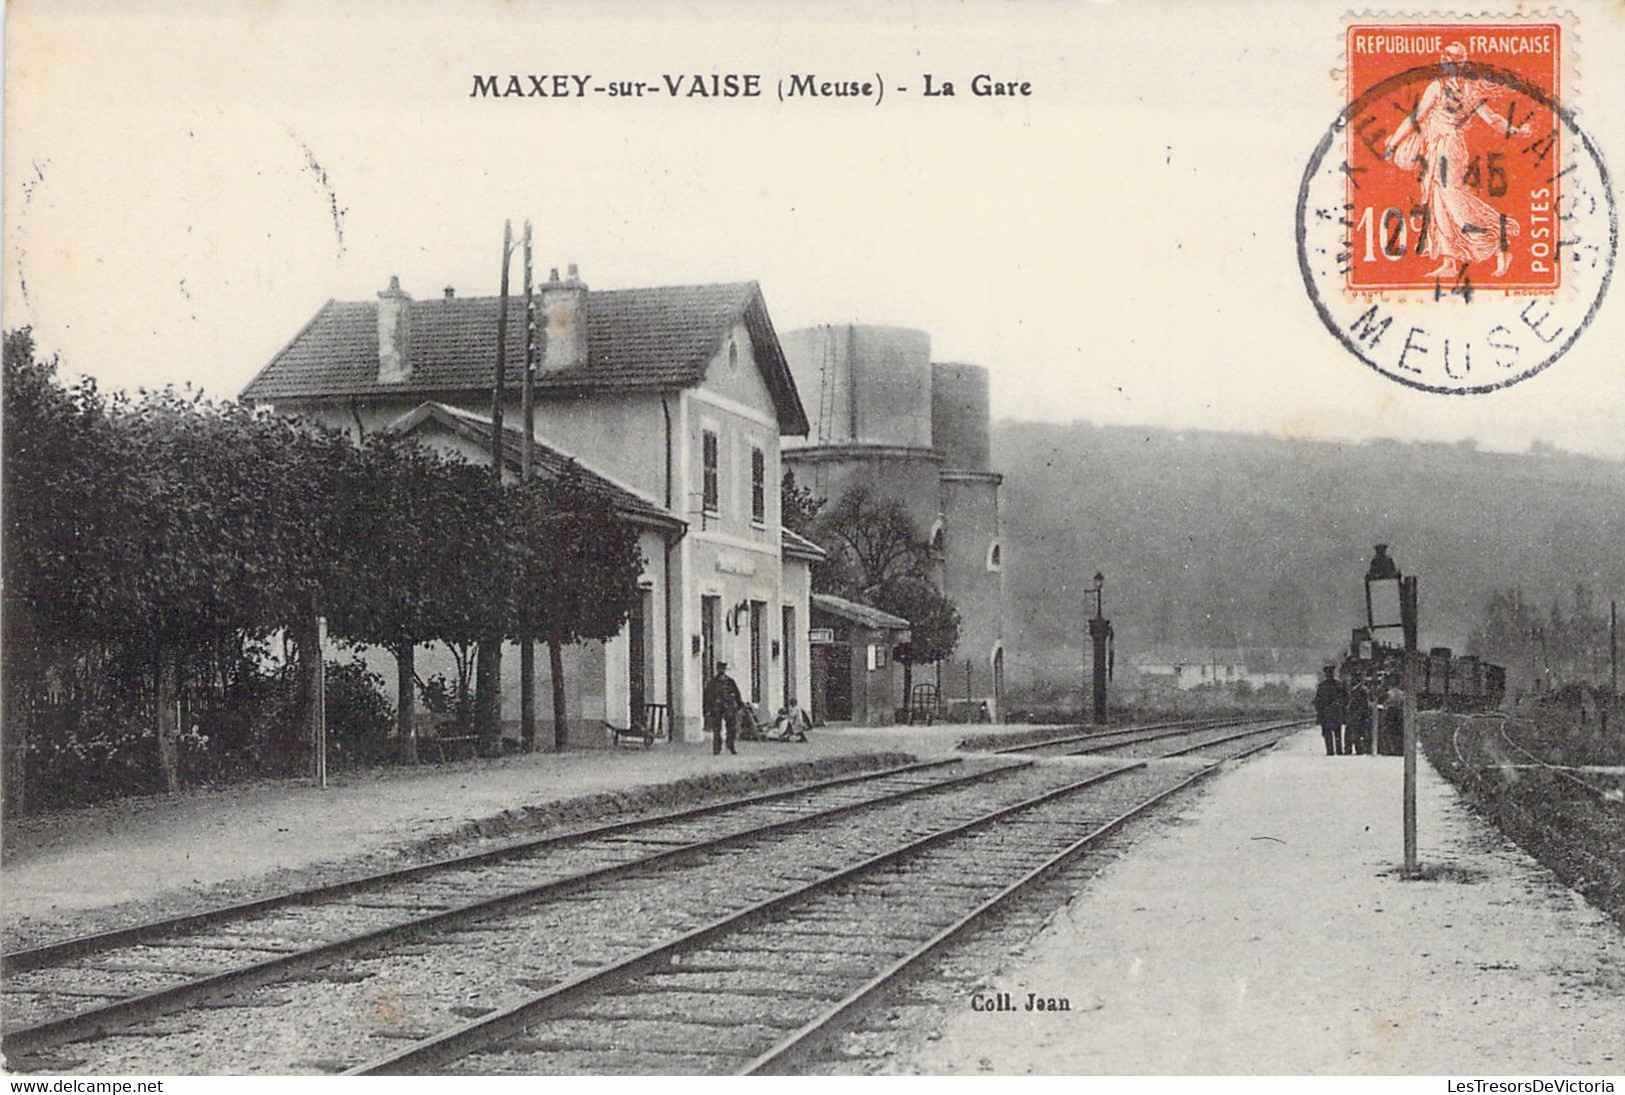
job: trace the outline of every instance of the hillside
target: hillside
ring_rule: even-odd
[[[1106,613],[1114,620],[1119,665],[1147,646],[1274,646],[1337,650],[1363,611],[1362,577],[1374,543],[1387,542],[1402,568],[1420,577],[1423,644],[1462,648],[1492,590],[1517,586],[1537,605],[1568,600],[1575,583],[1584,583],[1602,599],[1625,599],[1625,464],[1541,449],[1525,454],[1484,453],[1471,446],[1377,441],[1348,445],[1208,432],[1001,421],[994,426],[995,467],[1004,472],[1003,502],[1011,684],[1071,674],[1088,642],[1084,619],[1094,607],[1084,590],[1097,568],[1106,574]]]

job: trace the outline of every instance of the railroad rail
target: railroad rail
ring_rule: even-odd
[[[1572,786],[1580,789],[1604,803],[1616,806],[1625,805],[1625,798],[1618,787],[1607,787],[1593,782],[1579,775],[1569,766],[1554,764],[1534,752],[1515,738],[1510,730],[1512,719],[1502,714],[1498,728],[1500,737],[1507,747],[1526,758],[1530,765]]]
[[[1199,720],[1103,730],[1067,736],[995,750],[995,755],[1030,754],[1061,756],[1109,755],[1126,750],[1139,750],[1149,745],[1161,751],[1161,743],[1174,738],[1197,738],[1195,743],[1180,750],[1155,752],[1150,754],[1164,759],[1199,751],[1208,745],[1222,743],[1301,724],[1302,720],[1287,720],[1258,725],[1259,719],[1229,717],[1220,719]],[[1210,733],[1228,730],[1237,726],[1251,727],[1234,734],[1210,737]]]
[[[1516,739],[1509,729],[1513,718],[1502,711],[1467,715],[1454,728],[1451,735],[1451,747],[1459,767],[1467,771],[1491,769],[1504,773],[1518,771],[1534,771],[1561,781],[1567,786],[1578,789],[1605,805],[1621,805],[1625,798],[1620,789],[1603,786],[1579,776],[1568,766],[1554,764],[1538,755]],[[1465,727],[1490,721],[1495,723],[1494,736],[1498,743],[1492,748],[1482,732],[1476,735],[1472,746],[1464,750],[1462,743],[1462,732]],[[1506,751],[1521,757],[1523,761],[1509,760]],[[1469,753],[1475,753],[1481,760],[1470,759]]]
[[[1221,759],[1192,772],[1153,768],[1147,759],[1077,778],[1043,793],[943,828],[719,918],[611,965],[549,987],[534,996],[350,1070],[351,1075],[377,1075],[450,1071],[455,1064],[474,1074],[551,1071],[564,1061],[570,1072],[773,1072],[830,1032],[831,1027],[1045,874],[1085,851],[1144,811],[1223,766]],[[1137,781],[1083,807],[1074,798],[1132,778]],[[705,1002],[706,1016],[698,1021],[684,1007],[697,996]],[[1248,755],[1275,744],[1270,740],[1232,756]],[[611,1046],[604,1033],[610,1021],[615,1027]]]
[[[988,751],[996,755],[1011,755],[1033,753],[1048,755],[1045,751],[1083,743],[1092,744],[1108,738],[1130,737],[1137,741],[1155,740],[1160,737],[1174,736],[1217,727],[1238,725],[1254,720],[1238,717],[1171,721],[1141,725],[1097,729],[996,748]],[[1059,749],[1054,755],[1081,755],[1091,750],[1085,747],[1074,750]]]
[[[451,928],[517,907],[554,898],[685,853],[712,849],[987,776],[983,771],[941,779],[920,778],[922,774],[962,764],[958,757],[824,780],[817,783],[567,832],[345,881],[68,940],[6,955],[6,996],[113,997],[108,1001],[5,1030],[0,1043],[7,1053],[24,1053],[102,1029],[109,1024],[163,1014],[215,993],[240,990],[401,940],[426,930]],[[157,987],[127,994],[37,985],[17,974],[80,965],[104,972],[118,950],[135,945],[176,947],[178,940],[193,950],[218,950],[252,959],[203,970],[183,966],[188,975]],[[586,865],[525,884],[504,884],[492,893],[467,901],[408,900],[398,893],[393,901],[366,900],[391,888],[453,878],[566,848],[601,852]],[[345,905],[361,911],[365,930],[339,932],[311,946],[296,947],[184,938],[200,929],[251,925],[266,914],[288,909],[334,911]],[[668,831],[645,852],[626,855],[628,839],[728,812],[747,823],[717,835],[687,837]],[[800,813],[752,822],[750,817],[773,812],[791,798],[834,794],[838,801]],[[391,908],[409,914],[379,925],[367,910]],[[881,784],[880,794],[849,799],[844,793],[857,785]]]
[[[56,1001],[57,1011],[4,1034],[4,1050],[26,1068],[31,1057],[56,1071],[79,1067],[150,1071],[153,1047],[173,1045],[190,1060],[223,1061],[204,1070],[249,1071],[231,1044],[234,1018],[261,1038],[280,1007],[328,1015],[294,1039],[311,1055],[271,1065],[283,1071],[401,1071],[475,1052],[478,1037],[459,1030],[498,1030],[531,1015],[531,994],[514,1001],[515,990],[542,985],[543,1012],[635,974],[660,984],[662,955],[694,956],[707,940],[731,939],[737,922],[762,930],[771,909],[808,916],[809,901],[851,900],[847,888],[885,890],[891,867],[912,878],[925,858],[965,845],[980,848],[973,885],[931,875],[880,900],[896,921],[989,900],[1052,857],[1093,831],[1132,816],[1217,767],[1169,769],[1138,761],[1083,776],[1065,762],[949,758],[605,825],[257,902],[13,954],[6,986],[13,1015],[21,993]],[[382,1039],[439,1045],[425,1057],[376,1054],[376,1041],[333,1027],[332,1009],[354,1009],[358,985],[424,970],[411,992],[424,1001],[407,1026],[369,1032]],[[1235,742],[1283,724],[1164,751],[1167,757],[1214,749],[1236,757]],[[875,975],[873,958],[905,956],[870,954],[845,933],[829,932],[843,958],[863,949],[862,983]],[[1106,786],[1138,788],[1102,806],[1079,804]],[[880,940],[891,940],[893,923],[870,916],[860,922]],[[943,931],[934,921],[903,932],[915,942]],[[717,1071],[715,1053],[702,1064],[680,1061],[684,1071]],[[224,970],[200,957],[222,952],[238,959]],[[61,1013],[61,1002],[88,997],[98,1004]],[[748,1060],[772,1042],[753,1038]],[[578,1071],[620,1071],[613,1061]],[[801,919],[803,942],[820,934]],[[1042,853],[1027,846],[1048,833]],[[632,1033],[633,1044],[659,1045]],[[743,1065],[730,1054],[725,1071]]]
[[[9,974],[56,964],[73,957],[96,953],[115,947],[295,905],[312,904],[458,868],[479,866],[671,823],[699,819],[742,808],[782,802],[806,794],[928,772],[958,763],[960,758],[949,758],[839,776],[814,782],[605,823],[594,823],[539,837],[506,843],[475,853],[445,857],[402,868],[363,875],[320,886],[286,891],[270,896],[7,952],[0,956],[0,973]]]

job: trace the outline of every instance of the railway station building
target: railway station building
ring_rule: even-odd
[[[890,655],[896,646],[910,640],[909,621],[873,607],[830,594],[812,593],[812,636],[811,715],[815,723],[848,723],[872,727],[892,724],[903,685],[902,666]]]
[[[747,700],[765,720],[789,698],[807,706],[811,692],[810,567],[823,553],[780,524],[781,438],[807,433],[807,415],[756,282],[590,291],[572,267],[539,285],[537,319],[545,331],[536,379],[536,469],[545,476],[573,460],[637,531],[644,561],[642,602],[620,635],[607,642],[580,644],[568,651],[566,674],[571,746],[605,743],[600,720],[619,726],[659,715],[675,741],[702,733],[702,687],[719,661],[725,661]],[[393,280],[370,301],[328,301],[243,390],[244,402],[310,418],[359,438],[392,429],[482,464],[491,460],[491,407],[497,352],[499,297],[458,297],[453,290],[419,301]],[[503,456],[509,474],[517,474],[526,337],[523,298],[508,298]],[[504,652],[503,713],[507,735],[516,736],[519,700],[517,648]],[[431,647],[418,654],[424,676],[450,656]],[[538,736],[551,741],[551,705],[539,703]],[[545,657],[538,671],[538,696],[549,688]],[[379,659],[378,668],[393,681],[393,659]]]
[[[850,487],[863,484],[878,496],[898,499],[932,545],[937,585],[955,605],[961,618],[959,642],[951,664],[938,665],[942,700],[947,707],[982,711],[999,720],[1003,713],[1006,615],[999,492],[1003,476],[991,467],[988,370],[972,364],[932,362],[930,336],[924,331],[888,326],[826,325],[786,332],[782,337],[786,359],[807,407],[810,428],[804,438],[787,439],[783,458],[801,486],[833,503]]]

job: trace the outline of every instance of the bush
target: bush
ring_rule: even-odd
[[[40,728],[28,741],[27,763],[37,805],[48,808],[88,804],[115,797],[156,792],[163,787],[157,752],[156,731],[149,721],[131,715],[104,711],[66,725]]]
[[[445,674],[435,674],[419,682],[419,691],[424,707],[434,716],[444,719],[455,719],[461,724],[466,725],[471,714],[471,705],[455,684]]]
[[[330,754],[358,763],[374,763],[387,755],[395,720],[394,705],[384,696],[382,676],[368,669],[360,657],[355,655],[349,662],[327,660],[325,670],[326,719]]]

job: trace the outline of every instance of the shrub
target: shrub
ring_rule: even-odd
[[[330,754],[359,763],[374,763],[387,754],[389,740],[394,728],[394,707],[383,693],[383,677],[369,669],[358,655],[347,662],[332,660],[326,661],[325,674],[326,720]]]
[[[27,763],[39,806],[50,807],[81,805],[126,795],[151,793],[161,789],[155,728],[149,722],[125,713],[102,711],[77,722],[36,732],[29,741]]]

